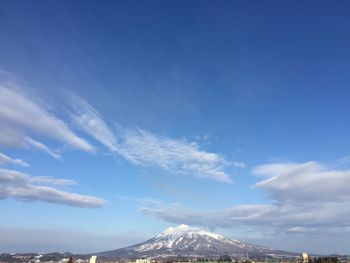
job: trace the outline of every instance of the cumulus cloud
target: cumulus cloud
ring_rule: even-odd
[[[5,163],[13,164],[21,166],[28,167],[29,165],[29,164],[21,159],[14,159],[0,152],[0,164],[7,164]]]
[[[25,134],[30,133],[34,133],[41,134],[50,138],[53,138],[58,140],[77,149],[89,152],[93,151],[93,147],[83,139],[75,134],[63,121],[47,111],[44,107],[27,96],[22,93],[21,90],[0,85],[0,120],[2,124],[0,128],[0,143],[3,143],[3,146],[7,146],[12,145],[21,146],[26,143],[26,138]],[[5,141],[9,137],[13,137],[7,142]]]
[[[72,184],[74,181],[60,179],[56,179],[49,177],[35,177],[14,170],[0,169],[0,199],[13,198],[24,201],[38,201],[61,204],[78,207],[87,208],[95,208],[103,206],[105,202],[103,199],[92,196],[78,194],[61,190],[52,186]]]
[[[240,225],[261,226],[278,229],[279,232],[297,232],[302,233],[320,231],[332,233],[340,229],[350,228],[350,224],[348,220],[350,216],[350,194],[348,187],[350,180],[350,170],[338,170],[316,162],[308,162],[304,163],[277,163],[262,165],[254,168],[253,172],[259,176],[264,176],[263,180],[256,183],[252,188],[259,188],[269,195],[272,200],[270,204],[250,204],[230,207],[214,210],[200,210],[187,207],[180,204],[155,203],[148,205],[141,205],[140,212],[174,223],[184,223],[204,226],[212,228],[219,227],[229,228]]]

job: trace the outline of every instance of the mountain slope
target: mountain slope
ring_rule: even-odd
[[[98,253],[98,255],[108,257],[129,258],[152,257],[206,257],[213,258],[227,255],[233,257],[246,257],[248,256],[258,258],[269,256],[279,257],[282,256],[295,256],[298,254],[287,252],[274,250],[261,246],[245,243],[235,240],[229,239],[214,233],[195,228],[191,228],[186,225],[179,225],[181,226],[167,228],[166,230],[151,239],[136,245],[116,250]]]

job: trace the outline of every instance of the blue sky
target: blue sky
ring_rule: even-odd
[[[90,252],[119,248],[151,237],[169,226],[183,223],[210,229],[229,237],[287,250],[323,253],[349,253],[350,215],[350,197],[347,187],[350,182],[349,153],[349,116],[350,4],[346,1],[249,1],[105,1],[101,4],[94,1],[0,1],[0,208],[0,251],[55,251]]]

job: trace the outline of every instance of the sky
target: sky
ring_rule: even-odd
[[[350,3],[346,1],[123,1],[36,1],[0,0],[0,252],[60,252],[89,253],[116,249],[152,238],[167,227],[183,224],[214,231],[227,237],[284,250],[325,254],[334,253],[350,254],[350,152],[350,74]]]

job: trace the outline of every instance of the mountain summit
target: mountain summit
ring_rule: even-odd
[[[122,258],[159,257],[165,258],[174,257],[201,257],[216,258],[222,256],[241,257],[249,257],[260,258],[268,256],[270,257],[295,256],[295,253],[280,251],[253,244],[245,243],[235,240],[229,239],[217,234],[196,228],[192,228],[183,224],[176,227],[170,227],[151,239],[136,245],[116,250],[98,253],[100,256]]]

